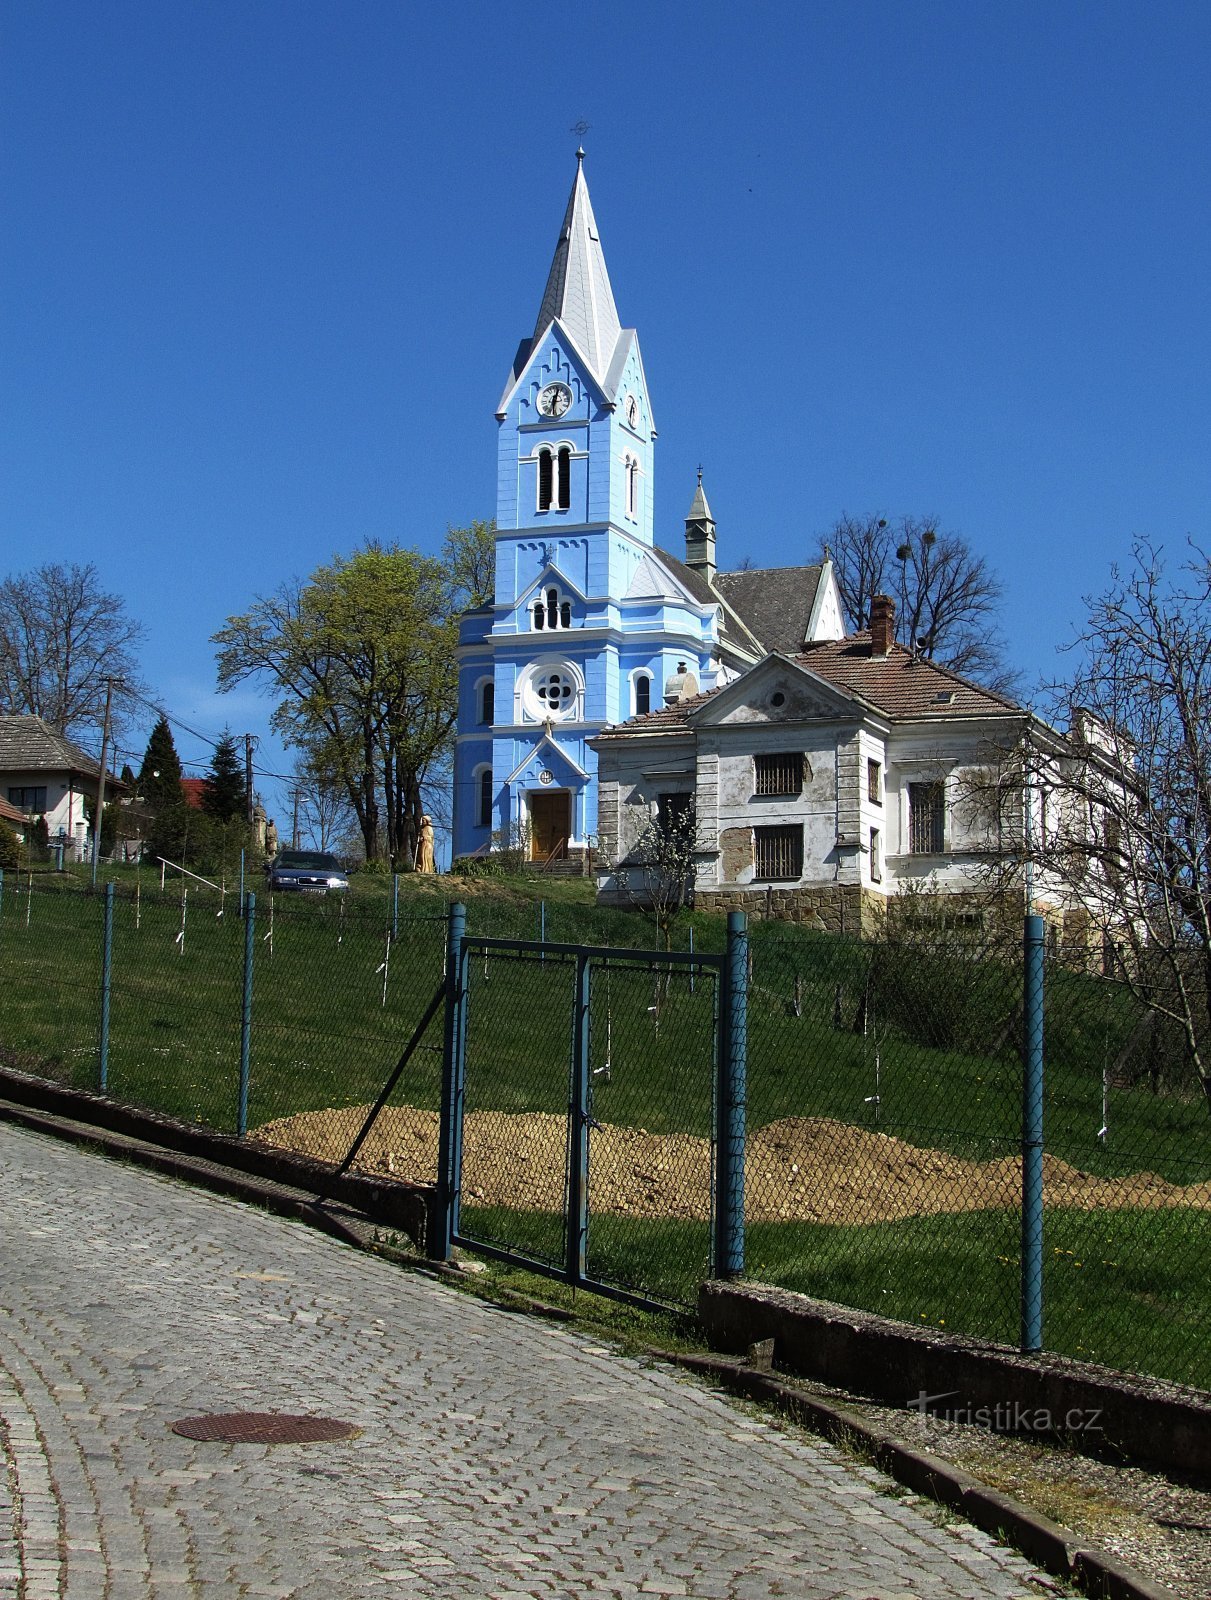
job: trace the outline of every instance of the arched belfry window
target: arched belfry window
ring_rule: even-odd
[[[538,631],[568,629],[572,626],[571,602],[563,598],[558,588],[551,586],[537,596],[532,605],[533,627]]]
[[[558,509],[567,510],[570,506],[570,486],[571,448],[565,445],[559,448],[556,459],[556,497]]]
[[[556,449],[544,444],[538,451],[538,511],[565,510],[570,508],[571,447],[563,444]]]
[[[645,715],[651,710],[651,675],[641,672],[634,677],[634,715]]]
[[[494,723],[494,682],[489,678],[480,685],[479,724],[490,726]]]

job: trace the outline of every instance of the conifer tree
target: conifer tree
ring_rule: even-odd
[[[154,809],[183,803],[184,795],[181,786],[182,769],[168,721],[162,714],[151,732],[140,771],[138,785],[141,796]]]
[[[202,809],[211,817],[221,822],[228,822],[241,819],[246,815],[248,797],[244,771],[238,754],[235,740],[229,730],[225,730],[216,747],[202,792]]]

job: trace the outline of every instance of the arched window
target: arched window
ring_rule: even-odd
[[[494,721],[494,684],[492,680],[485,680],[480,687],[479,724],[491,726]]]
[[[549,447],[542,447],[538,454],[538,511],[547,511],[552,508],[553,500],[554,455]]]
[[[557,472],[556,501],[559,510],[567,510],[570,506],[570,478],[571,448],[563,445],[558,451],[556,460]]]
[[[563,599],[558,588],[550,587],[541,593],[532,603],[531,612],[534,630],[551,630],[570,629],[572,625],[572,607],[570,601]]]
[[[631,518],[637,517],[637,495],[639,464],[637,459],[628,455],[625,461],[625,499],[626,515]]]
[[[634,680],[634,715],[646,715],[651,709],[650,695],[651,691],[651,676],[646,673],[638,673]]]
[[[477,822],[480,827],[490,827],[492,819],[493,781],[491,767],[480,768],[477,775]]]

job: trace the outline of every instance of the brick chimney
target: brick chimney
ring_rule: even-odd
[[[872,597],[870,626],[871,640],[871,652],[873,657],[886,657],[890,654],[895,633],[895,602],[890,596],[878,594]]]

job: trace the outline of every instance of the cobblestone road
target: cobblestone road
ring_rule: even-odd
[[[0,1124],[0,1444],[0,1596],[39,1600],[423,1597],[693,1596],[721,1600],[803,1597],[1037,1597],[1033,1568],[971,1528],[936,1526],[916,1508],[886,1495],[887,1482],[823,1445],[786,1436],[673,1373],[616,1356],[581,1335],[505,1313],[270,1215]],[[348,1443],[272,1447],[191,1442],[169,1431],[175,1418],[235,1410],[287,1410],[341,1417],[364,1431]]]

